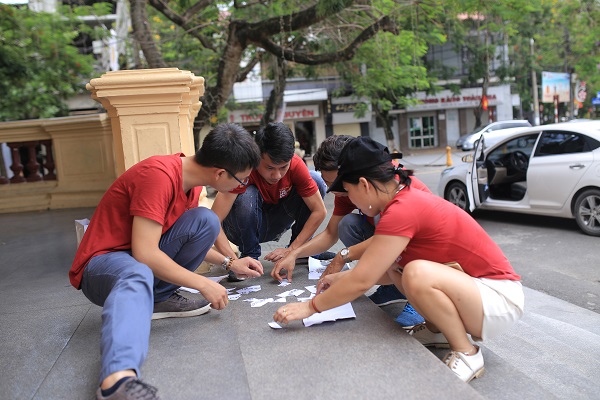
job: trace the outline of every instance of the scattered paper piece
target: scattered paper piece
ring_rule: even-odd
[[[307,327],[317,324],[320,324],[324,322],[333,321],[340,319],[357,318],[350,302],[343,305],[329,310],[324,311],[320,313],[316,313],[307,318],[303,319],[303,324]]]
[[[315,298],[315,294],[312,294],[308,297],[299,297],[296,299],[300,302],[305,302],[311,300],[314,296]]]
[[[243,300],[245,302],[251,302],[256,301],[261,299],[253,298],[248,298]]]
[[[324,271],[325,271],[326,267],[330,262],[330,260],[323,261],[316,259],[312,257],[309,257],[308,260],[309,274],[308,279],[313,280],[318,280],[321,276]]]
[[[290,285],[291,283],[286,279],[282,279],[282,280],[278,286],[280,287],[284,287]]]
[[[219,282],[223,279],[227,277],[229,275],[224,275],[220,276],[214,276],[206,277],[209,279],[213,281],[218,283]]]
[[[268,298],[266,299],[252,299],[251,303],[251,307],[261,307],[266,304],[270,303],[279,302],[286,302],[286,298],[282,298],[275,300],[272,298]]]
[[[276,329],[281,329],[282,327],[277,323],[273,321],[271,322],[268,323],[268,324],[271,328]]]
[[[316,294],[316,285],[310,285],[312,286],[307,286],[305,287],[310,293],[315,294]]]
[[[252,302],[251,303],[251,307],[261,307],[266,304],[269,303],[273,302],[273,298],[269,298],[265,299],[258,299]]]
[[[291,289],[276,296],[281,297],[289,297],[293,296],[297,297],[306,291],[299,289]]]
[[[229,296],[228,294],[228,299],[233,301],[239,299],[241,296],[241,294],[230,294]]]
[[[261,290],[261,286],[259,285],[252,285],[254,286],[250,286],[237,290],[237,293],[242,294],[248,294],[252,292],[256,292]]]

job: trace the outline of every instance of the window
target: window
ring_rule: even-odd
[[[435,137],[436,133],[435,126],[435,120],[433,116],[425,116],[421,117],[413,117],[409,119],[409,148],[430,148],[435,147],[436,143]]]
[[[538,135],[537,133],[524,136],[520,136],[505,143],[504,145],[500,146],[494,150],[488,155],[487,159],[491,161],[500,161],[506,158],[508,154],[518,151],[525,153],[529,157],[531,154],[534,146],[537,139]]]
[[[549,131],[547,132],[543,132],[535,155],[538,156],[543,156],[565,154],[580,153],[585,151],[589,151],[589,146],[586,145],[586,142],[583,136],[576,133],[556,131]]]

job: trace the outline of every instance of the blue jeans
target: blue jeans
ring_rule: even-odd
[[[249,185],[244,193],[238,195],[229,213],[223,222],[223,229],[228,239],[239,247],[242,257],[248,256],[257,259],[261,256],[261,243],[278,240],[284,232],[291,228],[291,236],[290,243],[294,241],[303,228],[311,213],[305,202],[294,187],[286,198],[279,200],[278,204],[265,204],[257,186]],[[326,185],[318,172],[310,171],[311,178],[316,182],[322,199],[326,193]]]
[[[93,257],[84,270],[81,288],[85,296],[93,303],[102,307],[101,352],[102,362],[100,382],[114,372],[131,369],[140,377],[140,368],[147,356],[150,332],[150,326],[154,303],[166,300],[179,286],[155,278],[150,268],[133,257],[130,251],[116,251]],[[159,248],[181,266],[191,271],[197,269],[216,239],[220,229],[218,217],[208,208],[199,207],[185,212],[160,239]]]
[[[346,248],[360,243],[368,239],[374,235],[375,227],[369,223],[364,215],[352,213],[343,217],[338,226],[338,230],[340,239],[344,244]],[[393,297],[394,296],[401,299],[407,298],[393,285],[384,285],[390,288],[387,292],[389,296]],[[375,221],[377,222],[380,216],[376,216]]]
[[[375,227],[368,222],[367,221],[365,216],[359,214],[351,213],[344,216],[338,225],[338,231],[339,237],[345,247],[349,247],[365,241],[374,235]]]

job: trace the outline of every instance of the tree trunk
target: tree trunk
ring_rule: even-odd
[[[165,68],[167,66],[152,36],[152,32],[150,30],[146,9],[147,0],[130,0],[131,10],[131,16],[133,35],[135,39],[139,44],[147,61],[149,68]]]
[[[392,152],[395,150],[400,151],[399,145],[396,146],[394,135],[392,128],[392,124],[390,122],[389,115],[389,111],[380,109],[374,101],[373,103],[373,110],[375,111],[376,117],[381,123],[383,127],[386,139],[386,143],[389,151]]]
[[[266,105],[265,111],[262,117],[260,124],[262,126],[266,125],[266,124],[275,120],[279,121],[283,121],[283,114],[278,116],[278,113],[285,113],[285,104],[283,103],[285,87],[286,87],[287,69],[287,62],[284,58],[277,57],[274,64],[274,85]]]

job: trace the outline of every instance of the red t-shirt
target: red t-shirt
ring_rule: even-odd
[[[163,225],[162,234],[166,232],[186,210],[197,207],[202,187],[195,187],[186,194],[183,190],[182,165],[181,157],[185,156],[181,153],[164,156],[153,156],[134,165],[119,177],[105,193],[95,211],[76,253],[69,275],[70,283],[79,290],[84,268],[92,257],[114,251],[129,250],[131,245],[133,216],[139,216],[148,218]]]
[[[401,190],[381,214],[381,218],[375,229],[375,234],[410,237],[410,243],[395,261],[403,267],[410,261],[421,259],[442,263],[458,262],[466,273],[473,277],[480,278],[520,280],[500,248],[477,222],[465,212],[453,204],[437,196],[417,190]]]
[[[348,196],[336,196],[334,199],[334,206],[333,215],[340,216],[344,216],[353,212],[357,208],[350,200]],[[415,189],[420,190],[431,193],[428,187],[421,181],[415,177],[411,175],[411,182],[410,186],[403,190],[407,190]],[[374,221],[373,217],[366,216],[366,221],[373,225],[374,225]]]
[[[288,197],[293,186],[301,197],[309,197],[318,192],[318,187],[315,181],[311,178],[310,173],[306,165],[302,159],[295,154],[290,163],[290,167],[284,176],[275,184],[269,184],[264,179],[255,169],[250,174],[248,185],[255,185],[258,189],[265,203],[270,204],[278,204],[279,200]],[[246,186],[239,186],[230,193],[239,194],[246,192]]]

